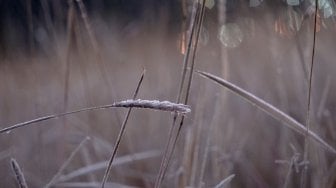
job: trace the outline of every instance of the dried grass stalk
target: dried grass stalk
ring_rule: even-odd
[[[145,108],[164,111],[169,111],[184,114],[188,113],[191,111],[190,106],[182,104],[178,104],[167,101],[149,100],[144,100],[139,99],[135,100],[127,100],[119,102],[114,102],[116,103],[100,106],[90,107],[63,113],[45,116],[41,117],[31,120],[19,123],[0,130],[0,134],[12,131],[13,130],[22,127],[35,123],[47,120],[60,118],[61,117],[82,112],[89,111],[99,110],[111,108],[116,108],[120,107],[131,108],[133,107],[138,108]]]
[[[116,155],[118,149],[120,145],[121,140],[124,134],[128,120],[130,116],[132,109],[133,108],[128,108],[126,115],[122,124],[116,140],[115,143],[111,156],[104,174],[101,186],[103,188],[105,187],[105,183],[107,182],[108,178],[112,165],[114,159]],[[141,84],[142,84],[144,76],[145,76],[145,69],[144,69],[141,75],[139,80],[135,91],[133,95],[133,100],[136,98],[139,92]]]
[[[10,161],[12,169],[15,175],[16,180],[18,184],[19,188],[28,188],[27,184],[24,177],[23,173],[19,165],[15,159],[13,158],[11,158],[11,161]]]
[[[184,58],[182,76],[180,83],[179,93],[178,94],[177,102],[178,104],[181,100],[184,100],[184,104],[187,104],[189,98],[191,85],[193,77],[193,72],[195,64],[195,60],[197,49],[198,41],[203,20],[204,16],[205,8],[205,0],[202,0],[202,5],[198,4],[201,0],[198,0],[193,3],[198,3],[193,6],[197,7],[195,15],[193,20],[191,23],[191,33],[189,37],[188,46],[187,51]],[[164,178],[166,172],[169,165],[170,160],[173,154],[176,144],[178,138],[182,127],[184,123],[184,117],[183,115],[178,126],[176,126],[177,120],[177,114],[175,114],[173,119],[173,123],[169,131],[168,141],[165,150],[164,156],[161,162],[159,172],[154,187],[157,188],[161,187],[161,184]],[[190,70],[187,76],[188,63],[191,55],[190,66]],[[185,94],[184,99],[182,98],[183,90],[185,90]],[[185,80],[187,85],[184,87]],[[176,129],[176,132],[173,131]]]

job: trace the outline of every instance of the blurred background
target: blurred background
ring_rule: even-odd
[[[0,0],[0,124],[1,128],[42,116],[93,106],[108,104],[132,97],[143,68],[147,72],[137,98],[175,101],[178,93],[181,72],[190,32],[190,21],[195,10],[195,2],[191,0],[128,0]],[[313,47],[315,0],[206,0],[205,16],[202,25],[195,63],[196,69],[208,72],[226,79],[252,93],[286,113],[301,123],[305,124],[308,95],[308,83]],[[162,187],[214,187],[231,174],[236,176],[225,187],[299,187],[303,165],[304,136],[298,134],[227,90],[195,74],[193,80],[190,96],[191,113],[187,116]],[[41,122],[0,135],[0,165],[1,187],[17,187],[15,177],[10,166],[10,158],[15,158],[20,165],[29,187],[43,187],[54,178],[50,187],[99,187],[108,160],[127,109],[110,109],[82,113],[48,121]],[[172,113],[149,110],[133,109],[106,187],[154,187],[155,181],[173,117]],[[335,18],[336,5],[334,0],[318,0],[312,94],[311,129],[335,148],[336,138],[335,74],[336,70],[335,58],[336,32]],[[335,155],[326,151],[312,141],[309,147],[309,159],[307,187],[336,187],[336,166]],[[61,166],[68,160],[70,155],[72,160],[60,171]]]

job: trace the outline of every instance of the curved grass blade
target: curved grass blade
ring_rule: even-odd
[[[321,138],[315,133],[310,130],[307,131],[306,127],[285,113],[281,111],[272,105],[243,89],[219,77],[213,75],[209,73],[200,71],[197,71],[200,75],[213,81],[226,88],[230,91],[238,95],[253,105],[257,107],[269,115],[278,120],[282,122],[288,127],[305,136],[308,135],[308,137],[318,143],[324,148],[329,151],[335,154],[336,154],[336,150]]]
[[[215,188],[225,188],[231,181],[235,176],[235,174],[231,174],[231,175],[227,177],[214,187]]]

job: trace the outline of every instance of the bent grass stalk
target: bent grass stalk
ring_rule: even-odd
[[[336,150],[315,133],[308,129],[303,125],[285,113],[281,111],[272,105],[243,89],[219,77],[213,75],[209,73],[200,71],[197,71],[200,75],[213,81],[222,86],[223,86],[228,89],[228,90],[241,97],[253,105],[257,107],[269,115],[278,120],[282,122],[288,127],[301,134],[308,137],[316,142],[325,149],[330,152],[334,154],[336,154]]]
[[[112,108],[132,108],[130,107],[139,108],[144,108],[156,110],[174,112],[179,113],[184,115],[185,114],[190,112],[191,111],[190,106],[182,104],[177,104],[172,102],[166,101],[150,100],[146,100],[139,99],[135,100],[128,100],[117,102],[111,104],[99,106],[90,107],[62,113],[58,114],[50,115],[41,117],[27,121],[23,122],[7,127],[0,130],[0,134],[7,133],[15,129],[39,122],[58,118],[82,112],[100,110]]]

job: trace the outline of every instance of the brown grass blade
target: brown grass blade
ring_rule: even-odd
[[[272,105],[243,89],[219,77],[213,75],[209,73],[200,71],[197,71],[200,75],[213,81],[226,88],[230,91],[236,94],[253,105],[257,107],[269,115],[278,120],[282,122],[288,127],[303,135],[308,135],[309,138],[313,140],[319,144],[325,149],[335,154],[336,154],[336,150],[315,133],[310,130],[307,131],[306,127],[285,113],[281,111]]]

